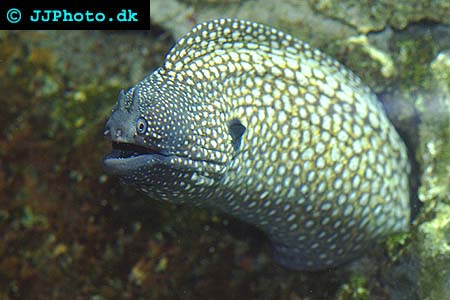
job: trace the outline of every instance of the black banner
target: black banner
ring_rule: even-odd
[[[136,29],[150,29],[150,0],[59,0],[37,0],[31,1],[5,0],[1,0],[0,15],[0,29],[107,29],[121,30]]]

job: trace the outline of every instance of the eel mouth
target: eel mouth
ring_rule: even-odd
[[[128,143],[118,142],[112,141],[111,146],[112,144],[112,151],[104,159],[125,159],[134,157],[142,155],[148,155],[157,154],[164,155],[160,152],[150,147],[146,147],[134,144]]]
[[[167,155],[151,147],[146,147],[134,144],[112,141],[112,151],[104,157],[103,163],[105,171],[110,174],[121,175],[129,174],[143,167],[149,167],[155,164],[164,163],[167,159]]]

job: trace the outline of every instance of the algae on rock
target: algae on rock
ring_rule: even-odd
[[[420,217],[422,220],[417,227],[416,238],[413,242],[413,252],[417,257],[420,263],[418,289],[420,299],[433,300],[450,299],[450,169],[450,51],[446,50],[439,53],[430,65],[431,89],[418,99],[417,106],[421,113],[422,122],[419,128],[420,142],[418,150],[418,159],[422,168],[421,184],[418,195],[424,206]]]
[[[309,0],[312,6],[318,11],[352,26],[362,33],[367,33],[373,31],[379,31],[387,26],[391,26],[397,29],[403,29],[411,23],[423,20],[429,20],[445,24],[450,24],[450,2],[445,0],[439,0],[435,1],[431,0],[408,0],[392,1],[388,0],[376,1],[364,1],[346,0],[342,1],[328,0]]]

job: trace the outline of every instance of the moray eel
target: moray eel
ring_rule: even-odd
[[[197,25],[175,44],[167,56],[163,65],[127,91],[122,91],[103,133],[112,140],[113,151],[103,159],[107,173],[119,176],[124,183],[133,185],[154,199],[216,208],[254,225],[266,233],[271,242],[275,260],[284,267],[302,270],[314,270],[337,266],[361,255],[373,243],[392,233],[408,230],[410,213],[408,179],[410,170],[405,146],[374,95],[358,77],[335,60],[290,35],[267,26],[249,21],[219,19]]]

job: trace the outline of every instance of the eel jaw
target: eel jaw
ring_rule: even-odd
[[[161,152],[151,148],[128,143],[118,142],[112,141],[112,151],[104,157],[103,163],[105,171],[113,175],[128,175],[141,168],[145,167],[149,167],[155,164],[163,164],[168,158],[168,156]]]

